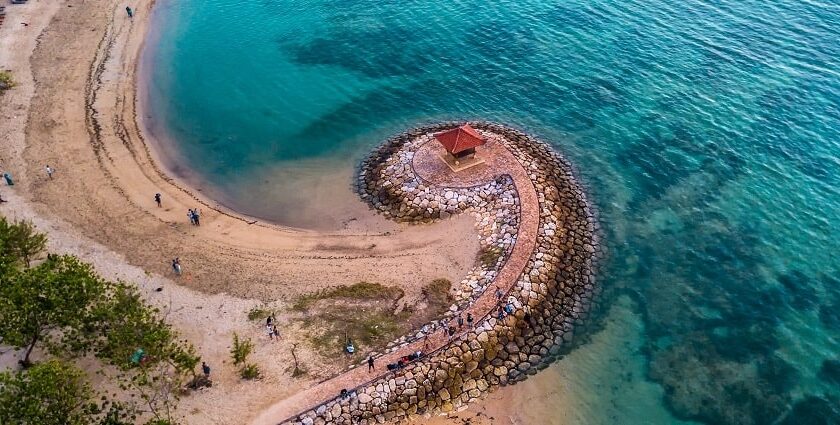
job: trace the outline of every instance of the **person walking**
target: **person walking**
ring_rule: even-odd
[[[14,184],[14,182],[10,173],[6,172],[3,173],[3,177],[5,180],[7,185],[9,186],[13,186]]]
[[[203,360],[202,365],[202,370],[205,377],[205,378],[209,379],[210,373],[210,367]]]
[[[468,311],[466,320],[469,327],[471,330],[473,327],[473,323],[474,319],[471,313],[470,314]]]
[[[156,193],[154,196],[154,199],[156,203],[159,208],[162,207],[162,197],[160,193]]]
[[[48,165],[46,165],[45,168],[45,170],[50,180],[51,179],[53,178],[53,173],[56,171]]]
[[[200,216],[199,209],[197,208],[193,210],[194,223],[196,226],[200,226]]]
[[[177,256],[176,258],[172,260],[172,266],[173,270],[177,276],[180,276],[182,271],[179,258]]]
[[[133,17],[133,11],[130,6],[126,6],[125,10],[126,10],[128,17],[131,18]]]
[[[191,225],[196,225],[196,220],[195,215],[192,209],[188,209],[188,217],[190,221]]]
[[[464,323],[464,319],[462,315],[460,313],[459,316],[457,318],[458,330],[460,331],[463,327]]]
[[[374,359],[372,353],[369,357],[367,362],[369,367],[369,373],[375,370],[374,363]]]

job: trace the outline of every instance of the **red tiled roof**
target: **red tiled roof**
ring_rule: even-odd
[[[468,124],[463,125],[463,126],[435,134],[434,136],[445,148],[451,154],[456,154],[465,150],[477,147],[485,143],[484,138]]]

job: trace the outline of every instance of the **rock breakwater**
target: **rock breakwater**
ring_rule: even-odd
[[[482,258],[456,291],[456,298],[442,322],[429,323],[419,332],[391,343],[388,353],[416,348],[418,340],[463,312],[481,312],[474,326],[460,331],[432,352],[396,371],[390,372],[287,420],[289,424],[370,424],[403,419],[413,415],[444,413],[464,408],[469,402],[498,387],[518,382],[548,366],[568,349],[587,322],[601,288],[596,283],[596,264],[600,256],[597,219],[569,163],[548,145],[520,131],[496,123],[470,122],[489,141],[481,154],[488,158],[488,165],[461,173],[430,173],[427,169],[429,149],[433,133],[463,124],[455,121],[412,129],[387,140],[362,163],[357,183],[359,195],[381,214],[398,221],[428,223],[458,214],[472,214],[476,219],[482,246]]]

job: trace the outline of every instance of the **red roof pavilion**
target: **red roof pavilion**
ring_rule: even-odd
[[[469,124],[465,124],[457,128],[434,134],[434,136],[444,147],[448,153],[456,156],[465,151],[474,151],[474,148],[485,143],[485,139],[474,129]]]

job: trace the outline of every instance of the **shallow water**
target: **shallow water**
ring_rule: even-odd
[[[586,424],[609,423],[623,413],[627,423],[675,423],[681,419],[717,423],[840,423],[840,358],[840,224],[840,4],[815,1],[522,1],[514,2],[446,1],[260,1],[185,0],[157,3],[158,34],[148,51],[151,121],[177,142],[177,165],[191,169],[213,196],[246,213],[304,227],[339,220],[329,206],[343,195],[313,196],[340,183],[370,147],[403,128],[443,118],[485,118],[510,123],[543,137],[575,162],[601,212],[610,253],[603,284],[635,300],[619,311],[632,310],[640,325],[627,330],[634,340],[627,360],[639,359],[638,373],[619,374],[599,388],[587,384],[587,368],[615,357],[613,347],[594,343],[560,362],[557,387],[578,381],[586,407],[567,422]],[[607,320],[603,335],[615,335],[615,320]],[[615,403],[620,394],[634,394],[634,403]],[[634,406],[659,406],[649,417]]]

